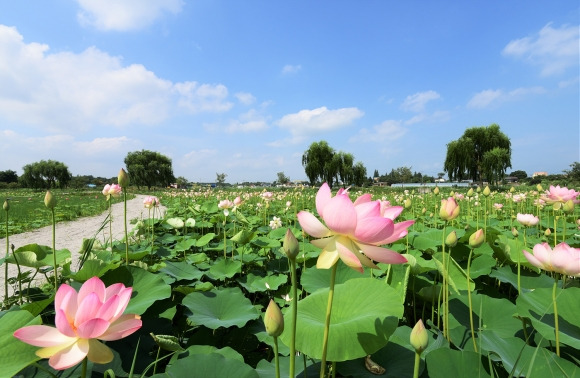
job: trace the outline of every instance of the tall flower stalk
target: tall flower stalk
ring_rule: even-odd
[[[47,208],[51,211],[52,227],[52,246],[53,258],[54,276],[54,280],[55,292],[58,288],[58,276],[56,254],[55,241],[56,237],[56,233],[55,229],[56,225],[55,212],[54,208],[55,208],[57,201],[50,191],[47,191],[44,199],[44,203]]]
[[[291,327],[290,358],[289,377],[295,377],[295,365],[296,351],[295,342],[297,323],[297,281],[296,258],[299,252],[299,245],[297,240],[293,233],[288,228],[283,243],[283,249],[289,260],[291,273],[291,302],[292,320]]]
[[[9,227],[8,229],[9,223],[9,214],[10,206],[9,201],[10,200],[6,199],[3,205],[3,208],[6,213],[5,229],[6,233],[6,258],[7,260],[9,256],[9,250],[10,252],[9,245],[10,247],[9,240]],[[6,260],[5,261],[4,263],[5,267],[4,285],[5,297],[6,302],[8,298],[8,264]]]
[[[467,288],[468,296],[469,314],[471,334],[474,348],[474,352],[478,352],[477,345],[475,338],[474,326],[473,317],[473,312],[472,299],[470,287],[470,271],[471,261],[474,249],[475,249],[481,246],[485,240],[484,230],[480,229],[471,235],[469,239],[469,243],[470,251],[467,264]]]
[[[444,308],[443,321],[443,334],[446,339],[450,341],[448,322],[449,315],[448,280],[448,274],[449,256],[446,255],[445,250],[446,229],[447,223],[459,217],[460,207],[452,196],[446,199],[441,200],[441,206],[439,212],[441,219],[445,221],[442,237],[442,299]]]
[[[129,183],[129,179],[128,175],[124,169],[121,169],[118,175],[118,184],[122,189],[123,194],[124,210],[124,226],[125,248],[125,252],[126,256],[125,261],[127,266],[129,263],[129,246],[127,222],[127,190]]]

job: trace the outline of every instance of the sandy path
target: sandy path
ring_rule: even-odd
[[[100,215],[82,218],[74,221],[56,223],[56,249],[68,249],[72,256],[72,267],[76,267],[83,239],[93,237],[102,224],[108,213],[108,210]],[[24,245],[35,243],[41,245],[52,246],[52,225],[35,230],[9,236],[9,243],[14,245],[16,249]],[[149,217],[149,210],[144,208],[143,201],[147,196],[138,194],[134,199],[127,201],[127,221],[128,232],[134,227],[129,221],[136,218],[140,219]],[[112,228],[113,240],[122,240],[124,236],[124,229],[123,202],[112,204]],[[0,264],[0,298],[4,298],[4,280],[5,266]],[[15,277],[17,273],[17,268],[15,264],[8,264],[9,270],[8,277]],[[98,236],[96,240],[101,241],[109,237],[109,227],[107,227]],[[6,239],[2,238],[0,242],[0,256],[4,257],[6,249]],[[165,214],[166,208],[160,207],[161,217]],[[36,276],[44,278],[41,274]],[[10,294],[12,289],[9,284]],[[156,212],[156,218],[160,214]]]

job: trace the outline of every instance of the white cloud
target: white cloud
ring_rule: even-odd
[[[239,92],[240,93],[236,93],[235,96],[238,100],[238,101],[244,105],[249,105],[253,104],[256,100],[256,99],[251,93]]]
[[[90,141],[76,141],[71,144],[76,155],[79,153],[87,155],[97,155],[101,156],[109,153],[119,151],[119,150],[124,151],[131,149],[131,145],[135,145],[133,141],[124,136],[121,137],[96,138]]]
[[[301,65],[291,65],[287,64],[289,65],[285,65],[282,70],[282,74],[291,74],[299,72],[301,69],[302,68]]]
[[[557,29],[552,27],[551,24],[546,24],[537,34],[519,39],[510,41],[502,51],[503,55],[513,56],[517,58],[521,58],[530,63],[541,67],[541,74],[545,76],[564,73],[568,68],[578,66],[579,62],[580,36],[578,25],[564,25]]]
[[[185,167],[189,167],[203,164],[204,163],[218,155],[218,151],[215,149],[203,149],[199,150],[193,150],[184,155],[180,160],[180,166]]]
[[[432,90],[416,93],[412,95],[407,96],[401,106],[401,110],[416,112],[421,112],[425,110],[425,105],[429,102],[440,98],[440,95],[436,92]]]
[[[175,84],[174,88],[179,95],[181,96],[177,104],[192,113],[207,112],[224,112],[229,110],[234,105],[230,102],[227,102],[228,92],[227,88],[221,84],[214,85],[208,84],[199,84],[196,82],[189,81]]]
[[[80,8],[81,8],[77,14],[77,20],[83,25],[91,26],[104,31],[114,30],[119,31],[137,30],[148,26],[167,13],[176,14],[180,12],[184,4],[183,0],[76,0]]]
[[[10,122],[26,123],[51,132],[76,132],[104,126],[155,125],[165,120],[179,107],[193,113],[227,111],[233,105],[226,101],[228,94],[227,88],[220,84],[199,84],[191,81],[176,83],[160,78],[140,64],[124,65],[121,58],[112,56],[92,46],[81,53],[64,52],[50,53],[48,45],[37,43],[24,43],[23,38],[15,28],[0,25],[0,112],[0,118]]]
[[[467,104],[467,108],[475,108],[482,109],[494,104],[504,103],[504,102],[517,100],[530,95],[536,95],[545,93],[547,91],[542,87],[535,86],[537,87],[527,87],[529,88],[522,87],[506,92],[500,89],[496,90],[489,89],[480,92],[474,95]]]
[[[364,112],[354,107],[331,110],[325,107],[321,107],[311,110],[302,110],[297,113],[289,114],[284,116],[277,122],[280,127],[288,130],[294,135],[300,135],[333,130],[347,126],[357,119],[363,116]]]
[[[232,133],[237,132],[250,132],[261,131],[267,129],[268,125],[265,117],[254,109],[252,109],[247,112],[241,115],[238,120],[232,120],[226,128],[226,132]]]
[[[470,100],[467,105],[468,108],[484,108],[488,106],[493,102],[502,96],[502,90],[493,90],[489,89],[480,92],[474,95]]]
[[[400,121],[394,120],[387,120],[375,126],[370,130],[365,128],[361,129],[357,135],[353,136],[350,140],[352,142],[392,142],[401,138],[407,133],[407,129],[402,126]]]

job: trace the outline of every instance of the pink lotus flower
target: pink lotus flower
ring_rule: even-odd
[[[154,207],[158,207],[160,204],[160,202],[158,198],[154,196],[148,196],[143,202],[145,208],[150,209]]]
[[[113,197],[119,197],[122,191],[122,188],[117,184],[106,184],[102,191],[102,194],[106,196],[107,200],[112,196]]]
[[[440,217],[446,221],[450,221],[458,217],[460,210],[460,208],[453,197],[450,197],[446,200],[441,200]]]
[[[549,189],[545,193],[542,197],[547,203],[554,203],[559,202],[564,203],[571,199],[575,203],[580,203],[580,200],[576,199],[580,193],[575,191],[575,190],[564,187],[560,187],[559,185],[555,187],[552,184]]]
[[[218,203],[218,208],[221,209],[228,209],[234,207],[234,203],[232,201],[225,199],[227,200],[223,200]]]
[[[404,237],[408,234],[408,228],[416,221],[412,220],[408,220],[394,224],[394,229],[392,234],[390,237],[383,241],[383,244],[390,244]],[[404,208],[400,206],[390,206],[390,201],[380,201],[381,206],[380,208],[380,212],[383,217],[390,219],[394,222],[397,217],[401,214]]]
[[[261,196],[264,200],[269,201],[273,199],[273,193],[271,192],[265,192],[261,194]]]
[[[498,203],[494,203],[493,206],[496,210],[501,210],[503,208],[503,204]]]
[[[516,218],[519,223],[525,226],[533,226],[538,224],[539,223],[539,219],[538,217],[533,215],[534,214],[524,214],[518,213]]]
[[[550,246],[546,243],[542,243],[540,244],[536,244],[533,249],[533,255],[524,250],[523,252],[528,261],[533,265],[539,268],[547,271],[551,271],[567,275],[576,276],[580,276],[580,249],[571,247],[565,243],[560,243],[552,250]]]
[[[241,196],[237,196],[234,200],[233,203],[235,207],[239,207],[242,203],[242,201],[240,197]]]
[[[34,325],[21,328],[14,332],[15,337],[28,344],[41,347],[36,353],[40,358],[49,358],[49,365],[55,369],[60,370],[69,368],[79,363],[86,357],[92,362],[104,364],[113,360],[113,352],[98,340],[109,341],[121,339],[135,332],[142,326],[142,322],[137,314],[123,314],[129,302],[132,292],[132,288],[119,283],[106,287],[98,277],[93,277],[85,282],[77,293],[73,288],[66,284],[61,285],[56,293],[54,305],[56,314],[55,319],[56,328],[43,325]]]
[[[325,183],[320,188],[316,196],[316,205],[317,211],[326,224],[321,223],[314,215],[306,211],[300,211],[297,216],[300,224],[306,233],[318,239],[312,240],[311,243],[322,249],[317,262],[317,268],[327,269],[331,267],[340,259],[348,266],[360,272],[364,271],[362,265],[373,268],[377,267],[371,260],[393,264],[403,263],[407,261],[403,256],[396,252],[378,246],[399,239],[393,236],[395,229],[393,220],[382,215],[380,201],[371,201],[370,193],[361,196],[353,203],[344,189],[340,189],[333,198],[329,186]],[[404,231],[398,229],[399,234]]]

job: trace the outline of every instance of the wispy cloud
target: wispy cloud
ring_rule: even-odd
[[[401,109],[405,111],[420,112],[424,111],[427,103],[434,100],[439,99],[441,96],[436,92],[432,90],[416,93],[412,95],[407,96],[403,103],[401,105]]]
[[[167,13],[176,14],[180,12],[184,4],[183,0],[124,0],[120,1],[116,0],[77,0],[80,9],[76,16],[81,25],[90,26],[103,31],[125,31],[141,29],[150,25]]]
[[[249,105],[253,104],[256,100],[256,98],[250,93],[243,92],[239,92],[235,94],[235,96],[241,104],[245,105]]]
[[[302,68],[302,66],[300,65],[291,65],[287,64],[289,65],[285,65],[282,70],[282,74],[291,74],[299,72]]]
[[[509,42],[502,52],[505,55],[523,59],[525,61],[541,67],[541,75],[546,76],[564,73],[569,67],[577,67],[579,63],[580,36],[579,29],[579,25],[564,25],[559,28],[553,28],[551,23],[545,26],[535,35],[513,40]]]
[[[366,128],[361,129],[358,134],[350,138],[350,142],[391,142],[399,139],[407,133],[407,129],[402,126],[401,121],[395,120],[386,120],[380,124],[376,125],[370,130]]]
[[[309,134],[338,129],[349,125],[357,119],[363,116],[364,112],[354,107],[348,108],[343,108],[332,110],[325,107],[320,107],[312,110],[302,110],[297,113],[289,114],[282,117],[277,123],[281,128],[289,130],[294,135],[300,135]]]
[[[467,108],[474,108],[481,109],[486,108],[492,105],[517,100],[530,95],[537,95],[547,92],[543,87],[535,86],[537,87],[532,87],[524,88],[526,87],[517,88],[508,92],[500,89],[492,90],[493,89],[484,90],[474,95],[467,104]]]

